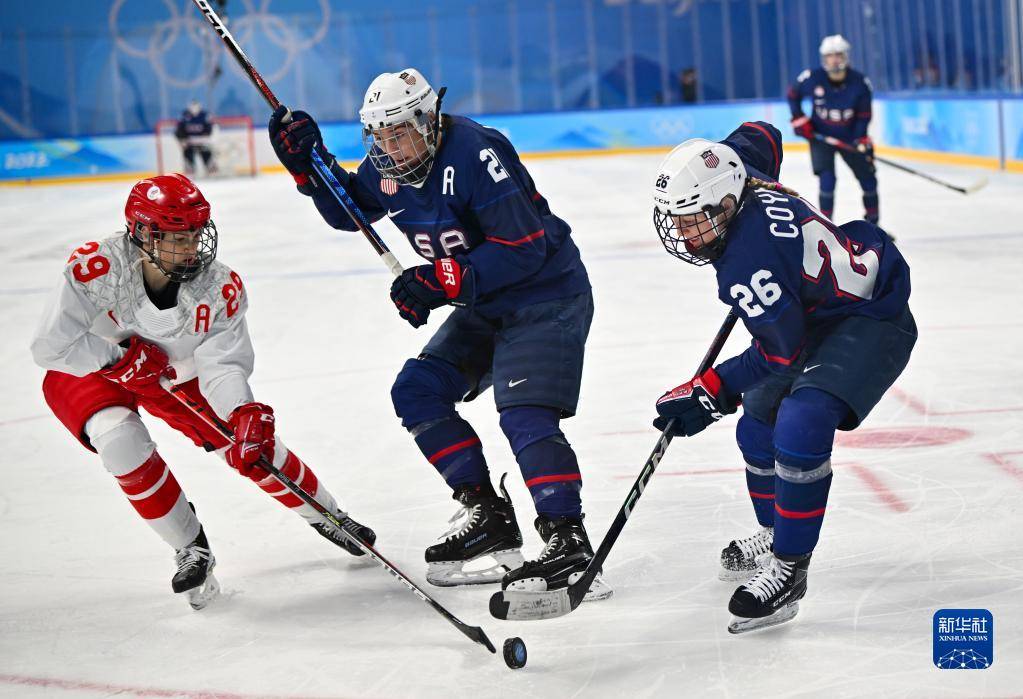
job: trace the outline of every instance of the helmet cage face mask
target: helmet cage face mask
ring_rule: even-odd
[[[661,210],[659,206],[654,207],[653,220],[656,231],[667,252],[677,258],[696,266],[703,266],[720,258],[724,251],[728,224],[738,211],[738,206],[731,195],[726,198],[732,201],[733,206],[726,207],[721,204],[714,206],[706,206],[697,214],[680,215]],[[711,239],[705,240],[708,234],[714,235]]]
[[[177,230],[161,231],[155,224],[147,225],[137,219],[127,233],[131,242],[141,249],[152,263],[172,281],[180,283],[189,281],[208,269],[216,257],[218,241],[218,231],[211,218],[201,228],[194,230]],[[191,245],[187,241],[176,239],[180,234],[187,234],[193,241]]]
[[[431,169],[438,146],[439,120],[439,101],[434,112],[424,113],[418,110],[413,118],[397,124],[380,128],[364,127],[362,135],[363,144],[371,163],[384,179],[391,179],[402,185],[417,185],[425,181]]]

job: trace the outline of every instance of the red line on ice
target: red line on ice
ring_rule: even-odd
[[[922,401],[897,387],[891,387],[890,391],[893,396],[915,412],[921,415],[951,416],[956,415],[1023,411],[1023,406],[1012,406],[945,411],[939,410],[932,410]]]
[[[15,675],[0,674],[0,683],[72,691],[92,691],[105,694],[117,694],[147,698],[158,698],[163,697],[174,698],[183,697],[187,699],[313,699],[291,695],[245,694],[196,689],[195,690],[163,689],[152,687],[137,687],[85,681]]]
[[[892,491],[887,486],[874,472],[865,466],[853,463],[845,465],[870,488],[884,504],[894,511],[901,513],[907,512],[911,507],[907,504]]]
[[[1014,451],[1009,451],[994,453],[987,453],[983,456],[1009,475],[1023,482],[1023,469],[1012,463],[1008,456],[1023,454],[1023,450],[1018,450]]]

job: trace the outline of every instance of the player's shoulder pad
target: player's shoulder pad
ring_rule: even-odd
[[[84,242],[70,252],[65,267],[65,273],[72,282],[88,290],[98,287],[114,287],[118,284],[126,269],[131,269],[131,265],[138,254],[137,248],[130,244],[125,233],[120,233],[108,237]]]
[[[780,131],[767,121],[756,121],[754,122],[745,122],[733,131],[723,142],[734,149],[739,155],[744,164],[767,175],[769,179],[776,179],[779,175],[783,157],[782,138]]]
[[[244,315],[248,305],[248,294],[240,275],[225,264],[215,260],[208,269],[195,278],[181,285],[178,297],[187,304],[196,305],[205,304],[210,307],[214,320],[231,320],[240,314]]]

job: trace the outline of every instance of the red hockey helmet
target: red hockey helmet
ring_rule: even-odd
[[[210,216],[210,204],[192,181],[183,175],[174,173],[141,180],[133,186],[124,209],[129,239],[147,254],[150,260],[173,281],[182,282],[194,277],[209,267],[215,258],[217,249],[217,230]]]

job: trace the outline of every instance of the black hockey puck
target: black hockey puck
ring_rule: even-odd
[[[503,647],[503,654],[506,664],[513,669],[519,669],[525,666],[527,661],[527,653],[526,646],[522,639],[518,637],[513,637],[505,640]]]

